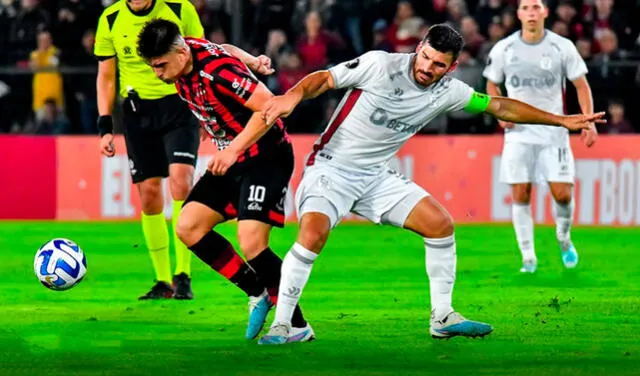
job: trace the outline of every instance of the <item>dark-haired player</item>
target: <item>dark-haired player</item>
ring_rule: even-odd
[[[329,123],[308,157],[303,177],[296,194],[296,205],[300,222],[298,239],[284,259],[275,320],[268,333],[258,341],[263,344],[282,344],[290,341],[290,317],[310,276],[313,263],[325,244],[331,231],[350,210],[375,222],[405,228],[422,236],[426,250],[427,273],[430,279],[431,309],[430,334],[437,338],[460,336],[476,337],[489,334],[493,329],[490,325],[465,319],[452,308],[452,291],[455,278],[456,252],[453,221],[447,211],[421,187],[391,169],[387,163],[408,139],[438,115],[451,111],[464,109],[473,112],[486,112],[506,121],[549,124],[574,129],[588,128],[590,122],[600,118],[605,114],[561,116],[545,112],[516,100],[479,94],[462,82],[446,74],[456,68],[456,59],[463,46],[462,37],[448,25],[434,25],[413,54],[392,54],[379,51],[369,52],[354,60],[309,75],[282,96],[274,98],[265,108],[263,115],[268,124],[291,113],[302,100],[315,97],[331,89],[344,87],[348,90]]]
[[[205,173],[193,188],[182,209],[176,231],[179,238],[202,260],[243,290],[250,298],[247,338],[255,338],[264,325],[266,316],[272,304],[276,303],[282,260],[268,247],[270,228],[284,226],[284,202],[294,163],[292,145],[281,121],[275,121],[267,125],[259,112],[273,95],[262,83],[258,81],[242,62],[222,47],[203,39],[183,38],[177,25],[167,20],[155,20],[146,24],[138,37],[137,50],[161,80],[176,84],[180,97],[185,101],[218,148]],[[243,262],[226,239],[212,229],[218,224],[233,218],[238,218],[238,241],[247,263]],[[314,338],[313,329],[305,322],[300,309],[295,307],[289,340],[306,341]]]

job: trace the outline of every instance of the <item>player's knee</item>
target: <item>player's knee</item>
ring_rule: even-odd
[[[264,229],[252,227],[250,228],[238,228],[238,242],[241,250],[246,259],[250,260],[254,258],[268,246],[269,232]]]
[[[169,180],[170,186],[171,195],[174,200],[185,200],[189,193],[191,189],[192,183],[192,176],[181,176],[171,176]]]
[[[176,235],[180,241],[189,247],[197,243],[204,234],[200,230],[198,221],[194,220],[194,219],[184,215],[181,215],[178,220],[176,227]],[[203,232],[206,233],[206,230]]]
[[[300,229],[298,237],[298,243],[307,249],[312,251],[318,253],[320,252],[326,243],[329,235],[329,231],[323,228],[315,227],[308,227]]]
[[[561,205],[567,205],[571,203],[572,198],[570,190],[569,192],[564,192],[557,194],[554,198],[557,203]]]
[[[512,195],[513,201],[519,204],[528,204],[530,201],[530,191],[525,187],[520,187],[516,186],[512,191]]]
[[[139,189],[142,211],[146,214],[157,214],[162,212],[164,202],[162,192],[162,187],[159,181],[158,182],[152,181],[146,181],[139,184]]]
[[[430,231],[430,237],[435,238],[440,238],[449,236],[453,235],[454,231],[455,231],[455,227],[453,219],[449,213],[442,213],[442,215],[435,221],[433,227]]]

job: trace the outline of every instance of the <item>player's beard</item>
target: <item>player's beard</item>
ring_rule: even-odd
[[[434,75],[429,72],[427,72],[419,70],[414,70],[414,77],[417,83],[421,85],[422,86],[427,86],[433,83],[434,81]]]

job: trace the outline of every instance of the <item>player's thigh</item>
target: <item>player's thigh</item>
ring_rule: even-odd
[[[364,182],[362,178],[354,174],[350,176],[344,171],[332,166],[320,164],[315,164],[306,168],[301,181],[296,192],[295,200],[298,218],[302,219],[306,213],[319,213],[329,218],[331,228],[335,227],[345,215],[349,213],[355,202],[364,190]]]
[[[190,201],[183,206],[179,216],[176,228],[176,233],[178,237],[185,245],[190,246],[194,245],[214,227],[219,223],[224,222],[225,218],[221,213],[198,201]]]
[[[375,223],[382,224],[388,224],[402,228],[409,214],[418,203],[425,197],[430,196],[425,190],[414,182],[392,169],[388,169],[380,174],[375,180],[370,183],[369,188],[356,202],[352,210],[357,213]]]
[[[550,183],[556,183],[573,184],[575,176],[575,163],[573,154],[571,148],[568,146],[561,146],[549,145],[542,148],[538,158],[538,164],[545,180]]]
[[[132,112],[129,106],[125,102],[123,114],[124,130],[124,135],[129,161],[129,166],[133,183],[139,183],[149,178],[162,177],[168,177],[168,162],[165,151],[163,138],[161,134],[153,130],[149,115],[145,113],[140,114]]]
[[[278,151],[276,157],[267,159],[254,165],[242,172],[239,186],[237,208],[238,206],[238,220],[254,220],[277,227],[283,227],[285,218],[284,205],[289,183],[294,165],[292,149],[288,146],[285,150]]]
[[[500,167],[500,180],[502,183],[515,184],[529,183],[535,181],[537,145],[511,142],[504,142]]]
[[[183,210],[192,202],[198,203],[206,207],[219,214],[222,220],[215,223],[222,222],[237,217],[237,210],[236,203],[238,199],[238,184],[236,180],[233,176],[225,175],[220,176],[214,175],[208,170],[197,182],[187,197],[183,206]]]

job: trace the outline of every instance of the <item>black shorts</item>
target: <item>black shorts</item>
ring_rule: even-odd
[[[252,161],[251,165],[221,176],[217,176],[208,171],[199,179],[186,200],[184,205],[192,201],[201,203],[219,213],[227,220],[235,218],[242,220],[248,219],[255,220],[278,227],[283,227],[285,218],[284,205],[289,181],[293,172],[294,162],[292,146],[287,144],[280,147],[277,151],[256,161]]]
[[[189,109],[187,104],[176,94],[153,100],[140,100],[136,105],[136,111],[133,110],[131,101],[126,98],[123,104],[123,111],[124,133],[132,179],[134,183],[138,183],[149,178],[169,176],[169,165],[175,163],[188,164],[195,167],[199,145],[199,123]]]

